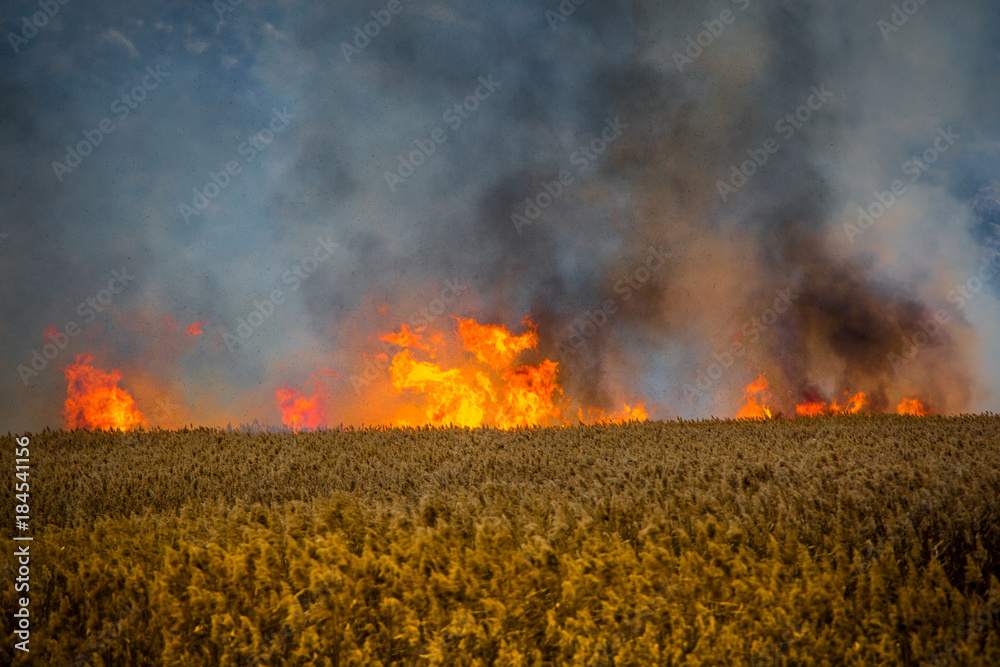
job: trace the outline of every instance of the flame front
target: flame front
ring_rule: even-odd
[[[901,402],[897,407],[897,413],[902,415],[925,416],[929,413],[925,405],[918,398],[903,398]]]
[[[295,430],[312,429],[320,428],[326,422],[326,410],[321,394],[317,391],[308,397],[297,389],[285,384],[275,389],[275,398],[284,425]]]
[[[579,421],[585,424],[610,423],[618,423],[630,421],[645,421],[649,418],[643,402],[639,402],[634,407],[626,403],[621,411],[616,411],[609,414],[603,410],[595,408],[588,408],[586,415],[581,408],[578,412],[578,417]]]
[[[123,378],[120,370],[112,370],[106,373],[91,366],[93,359],[90,353],[78,355],[74,364],[63,370],[68,384],[66,400],[63,413],[67,428],[98,429],[113,429],[126,430],[147,424],[137,408],[131,395],[116,385]]]
[[[827,402],[815,399],[802,402],[795,406],[795,416],[813,417],[861,413],[870,403],[866,392],[858,392],[852,395],[846,391],[843,404],[836,401]],[[761,374],[744,389],[744,403],[738,411],[736,419],[764,419],[774,415],[767,403],[771,397],[768,391],[769,385],[765,376]],[[928,408],[918,398],[904,398],[895,411],[899,414],[923,416],[929,413]]]
[[[486,364],[495,370],[507,369],[522,351],[535,349],[538,343],[537,332],[526,317],[523,323],[529,331],[519,336],[514,336],[505,327],[480,324],[471,319],[454,318],[458,321],[458,334],[465,349],[475,355],[479,361]]]
[[[392,358],[390,369],[393,388],[398,392],[414,391],[423,395],[424,405],[420,423],[434,425],[454,425],[470,427],[489,425],[505,428],[540,425],[558,420],[560,412],[554,401],[559,392],[556,382],[559,364],[547,359],[538,364],[515,365],[515,360],[521,352],[537,348],[537,334],[533,328],[520,335],[514,335],[502,326],[480,324],[471,319],[454,318],[457,323],[457,341],[467,360],[465,364],[447,369],[433,360],[447,347],[440,332],[428,332],[424,326],[412,331],[405,325],[396,333],[382,335],[378,339],[404,348]],[[423,353],[429,360],[414,359],[414,352]],[[408,425],[408,420],[397,420],[400,425]]]
[[[757,379],[749,384],[744,390],[744,403],[737,414],[737,419],[764,419],[772,417],[772,411],[766,406],[765,401],[770,398],[770,394],[768,390],[769,385],[767,380],[763,374],[760,374]]]
[[[868,402],[865,392],[858,392],[852,396],[848,394],[845,402],[842,406],[835,401],[828,403],[821,401],[808,401],[796,405],[796,414],[802,416],[816,416],[840,414],[858,414]]]
[[[393,387],[398,392],[412,390],[425,395],[426,403],[423,423],[435,425],[477,426],[483,424],[487,398],[491,392],[490,382],[485,373],[470,369],[455,369],[444,370],[436,363],[414,360],[409,349],[404,349],[394,357],[390,368]],[[407,421],[401,420],[398,425],[410,425]]]
[[[544,425],[564,425],[569,405],[558,384],[560,364],[547,358],[535,363],[518,362],[521,355],[537,351],[538,339],[536,328],[527,317],[521,322],[526,332],[516,335],[501,325],[481,324],[472,319],[453,318],[457,324],[453,343],[449,343],[442,333],[421,327],[412,330],[403,324],[398,332],[379,336],[379,340],[391,343],[403,349],[392,357],[390,372],[393,389],[399,394],[415,393],[421,395],[421,405],[411,408],[409,416],[395,418],[396,425],[454,425],[467,427],[490,426],[506,429]],[[588,421],[622,421],[648,418],[642,403],[633,408],[627,405],[624,410],[608,416],[602,410],[587,410]],[[582,407],[577,415],[584,420]]]

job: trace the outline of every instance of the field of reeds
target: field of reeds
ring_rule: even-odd
[[[14,650],[14,546],[4,547],[0,664],[78,665],[1000,665],[1000,417],[851,416],[797,420],[669,422],[504,431],[485,429],[348,430],[290,434],[211,430],[111,432],[49,431],[31,435],[31,653]],[[0,487],[5,535],[15,534],[13,483]],[[13,477],[14,436],[4,436],[0,463]]]

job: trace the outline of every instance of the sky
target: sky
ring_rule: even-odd
[[[559,361],[562,390],[582,405],[608,407],[642,399],[655,418],[733,416],[748,382],[764,372],[780,405],[866,390],[876,411],[917,395],[943,414],[1000,410],[1000,176],[1000,40],[1000,5],[985,0],[821,3],[742,0],[707,2],[437,2],[433,1],[144,3],[12,1],[3,5],[0,61],[0,429],[19,431],[64,425],[65,368],[89,352],[96,367],[115,370],[153,425],[279,423],[274,388],[284,385],[322,393],[329,424],[377,423],[389,380],[376,338],[406,323],[451,331],[457,316],[525,331],[525,315],[538,330],[538,355]]]

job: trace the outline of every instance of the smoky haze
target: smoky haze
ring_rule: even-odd
[[[59,426],[66,384],[59,369],[90,350],[101,367],[120,369],[141,410],[163,426],[280,421],[273,392],[278,385],[321,388],[332,424],[370,421],[388,387],[388,370],[376,364],[377,335],[417,322],[450,331],[456,315],[521,330],[525,314],[538,326],[541,357],[559,360],[564,393],[583,404],[605,408],[644,398],[655,417],[733,416],[748,382],[764,372],[778,409],[864,390],[877,410],[890,410],[903,397],[919,395],[941,412],[997,410],[1000,381],[998,270],[969,284],[1000,245],[1000,130],[997,126],[1000,8],[990,2],[926,3],[893,23],[893,3],[681,2],[348,2],[306,6],[245,1],[230,5],[68,3],[31,39],[0,54],[0,194],[4,399],[0,421],[12,430]],[[46,326],[63,333],[71,321],[81,330],[43,368],[24,373],[47,343]],[[15,1],[4,17],[4,30],[18,35],[38,4]],[[70,171],[52,167],[89,134],[102,139]],[[195,321],[205,323],[202,336],[181,335]],[[135,276],[114,284],[113,272]]]

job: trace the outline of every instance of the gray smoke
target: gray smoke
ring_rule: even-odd
[[[969,283],[999,242],[997,6],[989,2],[927,3],[893,23],[893,5],[738,1],[695,6],[678,2],[501,3],[350,2],[304,7],[246,1],[230,10],[163,2],[125,9],[113,3],[66,4],[27,42],[0,52],[0,197],[3,340],[2,423],[12,430],[58,426],[65,385],[58,369],[90,350],[102,368],[120,368],[140,407],[163,424],[277,421],[273,389],[284,382],[308,391],[321,370],[332,424],[371,419],[389,382],[375,337],[408,321],[451,330],[453,314],[519,329],[527,313],[538,326],[541,355],[561,361],[564,392],[581,404],[610,408],[643,397],[658,417],[732,416],[747,382],[763,371],[771,381],[775,404],[787,413],[798,401],[868,391],[874,409],[890,409],[904,396],[921,396],[941,412],[996,409],[1000,372],[996,279]],[[81,331],[25,383],[19,370],[72,321]],[[136,276],[88,319],[88,306],[123,268]],[[857,235],[859,210],[886,199],[896,180],[907,188]],[[16,1],[4,17],[4,31],[19,34],[38,5]],[[70,171],[52,167],[87,137],[101,137]],[[926,153],[947,129],[960,136],[944,150]],[[205,335],[187,338],[182,328],[204,321]],[[166,73],[156,84],[146,76],[158,66]]]

